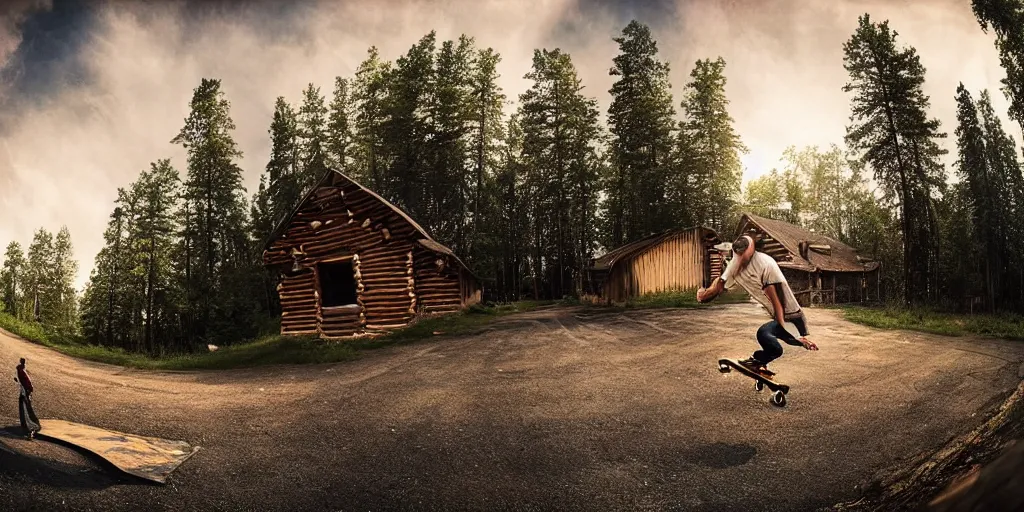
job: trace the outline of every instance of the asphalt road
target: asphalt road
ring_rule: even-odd
[[[36,387],[35,404],[40,417],[64,419],[136,434],[188,441],[203,448],[172,474],[166,487],[137,482],[65,447],[0,432],[0,509],[19,510],[740,510],[810,510],[857,497],[857,487],[878,470],[911,459],[977,426],[1019,381],[1024,343],[880,331],[847,323],[833,310],[808,311],[816,353],[787,345],[784,357],[772,365],[780,381],[792,386],[787,407],[777,409],[740,374],[719,375],[718,357],[747,357],[755,347],[753,332],[767,318],[752,304],[697,310],[668,310],[597,313],[558,307],[509,317],[485,333],[467,337],[443,338],[371,352],[357,361],[329,365],[293,366],[218,372],[152,373],[82,362],[0,333],[0,367],[11,376],[0,379],[0,396],[8,397],[0,410],[0,425],[17,425],[17,391],[12,378],[18,357],[25,356]]]

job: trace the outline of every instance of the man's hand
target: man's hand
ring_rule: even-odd
[[[699,287],[696,294],[696,299],[699,303],[703,303],[704,301],[704,297],[706,290],[704,287]]]
[[[805,349],[810,350],[818,350],[818,349],[817,345],[812,342],[805,337],[801,337],[799,340],[803,345]]]

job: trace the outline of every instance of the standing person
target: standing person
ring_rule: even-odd
[[[22,428],[27,432],[27,437],[30,439],[34,438],[35,433],[41,429],[39,421],[32,407],[31,400],[31,395],[34,390],[30,379],[25,369],[26,360],[21,358],[20,363],[16,368],[17,372],[17,376],[14,380],[20,384],[19,409],[19,415]]]
[[[700,302],[710,302],[726,289],[731,289],[739,285],[761,304],[773,319],[757,329],[756,338],[762,349],[754,352],[751,358],[739,362],[747,367],[769,378],[775,373],[767,369],[767,364],[783,355],[783,348],[780,339],[790,345],[801,346],[809,350],[818,350],[817,346],[806,338],[809,334],[804,314],[776,261],[769,255],[755,250],[755,244],[751,237],[744,235],[733,242],[733,257],[720,277],[715,280],[709,288],[699,288],[696,299]],[[784,327],[787,321],[795,325],[801,337],[797,339]]]

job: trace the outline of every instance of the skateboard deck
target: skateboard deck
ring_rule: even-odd
[[[752,370],[741,364],[738,360],[723,358],[718,361],[720,373],[730,373],[733,369],[755,381],[755,387],[759,392],[764,387],[768,387],[773,393],[771,400],[774,405],[784,406],[786,401],[786,396],[791,388],[788,385],[777,382],[774,378],[762,375]]]

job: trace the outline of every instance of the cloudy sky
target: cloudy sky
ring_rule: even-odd
[[[373,44],[391,61],[433,28],[444,39],[465,33],[502,54],[501,83],[511,99],[529,87],[525,75],[534,49],[559,47],[571,54],[587,90],[606,110],[612,78],[607,74],[617,47],[612,40],[633,17],[651,26],[663,58],[670,63],[676,103],[696,59],[721,56],[727,61],[727,92],[738,131],[751,151],[745,158],[745,181],[771,170],[787,146],[841,144],[849,114],[849,98],[841,89],[847,77],[842,65],[842,47],[863,12],[890,21],[904,43],[916,47],[927,70],[926,91],[932,98],[932,112],[951,136],[946,145],[953,150],[954,90],[961,80],[973,91],[992,89],[996,110],[1005,114],[1007,103],[997,89],[1003,75],[990,35],[983,34],[971,13],[969,0],[346,0],[304,1],[290,4],[268,1],[133,1],[3,0],[0,13],[0,247],[13,240],[27,246],[35,229],[70,227],[81,266],[79,287],[87,280],[119,187],[128,185],[153,160],[169,157],[184,174],[184,151],[168,143],[183,123],[192,91],[202,77],[219,77],[230,102],[248,190],[253,191],[269,155],[268,128],[274,100],[279,94],[296,103],[305,84],[313,82],[329,94],[335,75],[350,76]],[[1017,125],[1007,125],[1015,139],[1021,140]]]

